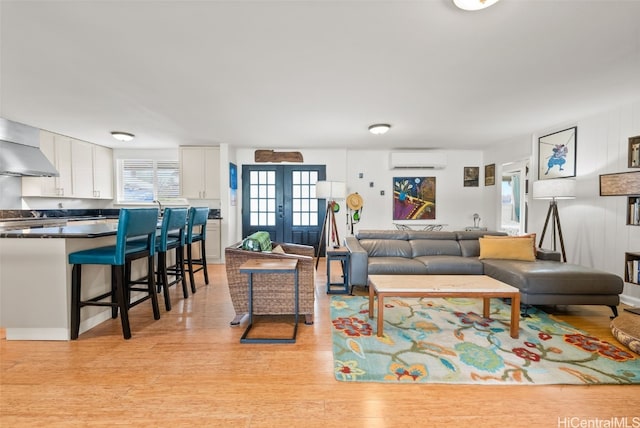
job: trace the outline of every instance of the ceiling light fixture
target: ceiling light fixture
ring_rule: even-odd
[[[500,0],[453,0],[453,2],[458,8],[469,11],[474,11],[481,10],[487,8],[498,2]]]
[[[126,142],[130,141],[134,139],[135,135],[130,133],[117,131],[112,131],[111,134],[115,139],[122,142]]]
[[[384,134],[390,129],[391,125],[382,123],[378,124],[374,124],[370,126],[369,126],[368,130],[373,134],[378,135]]]

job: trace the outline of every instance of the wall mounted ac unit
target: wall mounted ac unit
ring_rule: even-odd
[[[446,152],[424,150],[426,151],[406,151],[390,152],[390,169],[442,169],[446,167],[447,163]]]

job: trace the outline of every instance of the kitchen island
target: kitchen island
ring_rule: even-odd
[[[97,223],[96,224],[16,230],[0,232],[0,326],[5,327],[7,340],[70,340],[70,302],[72,265],[68,264],[68,255],[76,251],[115,244],[117,231],[117,223]],[[109,266],[86,265],[83,269],[83,290],[90,295],[95,295],[111,290],[111,275]],[[111,309],[102,307],[87,307],[82,310],[80,332],[86,331],[111,317]],[[134,275],[144,270],[142,265],[133,266]]]

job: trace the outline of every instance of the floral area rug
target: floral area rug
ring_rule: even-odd
[[[332,296],[331,307],[332,332],[335,378],[340,381],[357,382],[482,384],[640,384],[640,356],[618,345],[603,341],[535,309],[530,310],[531,318],[520,318],[519,339],[510,338],[510,306],[498,299],[492,299],[490,319],[482,316],[482,303],[481,299],[385,298],[383,337],[376,337],[376,318],[370,320],[368,312],[368,296]]]

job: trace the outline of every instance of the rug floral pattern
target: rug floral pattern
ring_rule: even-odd
[[[509,336],[510,307],[499,299],[492,299],[490,318],[482,317],[482,303],[480,299],[385,298],[383,338],[376,335],[376,319],[369,319],[367,296],[332,296],[331,313],[335,379],[340,381],[363,382],[492,384],[640,384],[640,356],[620,346],[596,338],[536,309],[530,310],[530,318],[521,318],[518,340]]]

